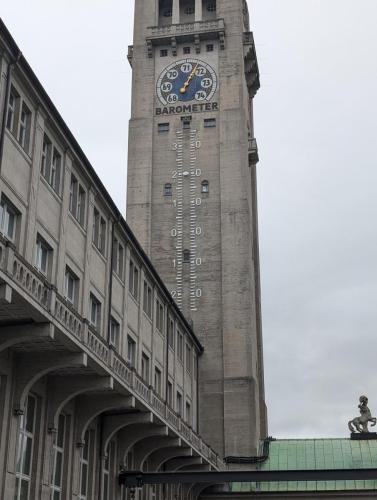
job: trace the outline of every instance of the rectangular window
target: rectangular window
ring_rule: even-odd
[[[79,280],[75,274],[70,270],[67,265],[65,273],[65,296],[68,301],[77,308],[78,303],[79,285]]]
[[[149,364],[150,364],[149,357],[144,353],[142,353],[141,368],[141,375],[145,383],[149,384],[149,377],[150,373]]]
[[[137,267],[132,260],[130,260],[129,275],[129,290],[132,296],[137,300],[138,300],[139,290],[139,271]]]
[[[213,52],[214,50],[214,45],[212,44],[207,44],[206,47],[206,51],[209,52]]]
[[[183,414],[182,398],[182,394],[178,391],[177,390],[176,399],[176,411],[179,416],[182,416]]]
[[[35,265],[38,270],[42,273],[47,276],[49,271],[50,261],[52,257],[52,249],[39,234],[36,241],[35,256]]]
[[[127,338],[127,360],[129,364],[131,367],[135,367],[136,353],[136,344],[134,340],[129,336]]]
[[[168,380],[167,389],[167,402],[168,404],[172,409],[173,405],[173,386],[171,382],[169,381]]]
[[[91,437],[91,433],[87,430],[84,437],[84,446],[81,451],[80,462],[80,489],[79,500],[89,500],[89,471],[90,459]]]
[[[185,131],[186,130],[191,128],[191,121],[187,120],[184,120],[182,123],[182,127]]]
[[[37,401],[34,396],[29,395],[27,399],[25,414],[21,416],[20,427],[18,438],[16,468],[15,500],[29,500],[30,498],[31,475],[32,471],[36,417]]]
[[[90,294],[90,308],[89,312],[90,316],[90,323],[96,330],[100,330],[101,318],[101,303],[97,300],[93,294]]]
[[[161,49],[160,52],[160,57],[167,57],[168,55],[168,50],[166,49]]]
[[[186,345],[186,368],[187,372],[191,374],[192,372],[192,351],[191,347],[187,344]]]
[[[158,126],[158,132],[161,133],[169,132],[170,127],[169,123],[159,123]]]
[[[191,406],[189,402],[186,402],[186,408],[185,417],[186,421],[189,425],[193,425],[192,424]]]
[[[93,232],[93,236],[92,240],[96,248],[100,251],[103,256],[106,252],[106,222],[104,218],[96,208],[94,208]]]
[[[186,54],[190,54],[191,52],[191,47],[183,47],[183,53]]]
[[[144,281],[143,305],[143,309],[146,314],[149,318],[152,318],[152,289],[150,285],[149,285],[147,281]]]
[[[156,299],[156,327],[162,334],[164,330],[164,308],[160,300],[158,299]]]
[[[71,213],[78,222],[84,227],[85,216],[86,200],[86,192],[77,179],[73,174],[71,174],[70,195],[69,209]]]
[[[60,190],[62,167],[62,158],[58,150],[52,143],[48,136],[44,134],[40,167],[41,174],[57,194],[60,194]]]
[[[113,245],[113,271],[118,275],[120,279],[123,279],[124,265],[124,249],[123,245],[119,242],[117,238],[114,238]]]
[[[19,102],[19,96],[18,94],[13,87],[11,87],[8,104],[7,117],[6,126],[11,133],[15,134],[15,130],[17,106]]]
[[[155,373],[154,388],[158,395],[161,395],[162,383],[162,372],[156,367],[155,369]]]
[[[182,333],[178,331],[177,334],[177,355],[179,360],[183,363],[183,353],[184,339]]]
[[[120,326],[118,322],[112,317],[111,316],[110,323],[110,344],[112,345],[116,348],[118,348],[119,343],[120,331]]]
[[[174,323],[172,319],[170,317],[168,320],[168,329],[167,333],[168,339],[168,344],[173,350],[175,346],[174,337]]]
[[[216,119],[214,118],[210,118],[208,119],[204,119],[204,128],[211,128],[216,127]]]
[[[21,108],[21,110],[19,122],[18,141],[22,148],[27,152],[29,152],[29,148],[31,128],[31,112],[23,101]]]
[[[14,242],[16,237],[16,228],[17,224],[18,214],[16,210],[12,204],[3,196],[1,200],[0,207],[0,232],[8,239]]]
[[[64,453],[64,449],[66,430],[66,417],[62,413],[59,417],[58,431],[57,432],[56,439],[53,446],[53,470],[51,490],[51,500],[61,500],[62,495],[63,479]]]

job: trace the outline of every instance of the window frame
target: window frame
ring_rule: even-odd
[[[92,292],[90,292],[89,305],[89,322],[92,328],[96,330],[98,332],[100,332],[101,328],[102,304]],[[93,312],[95,312],[95,322],[91,321],[93,320]]]
[[[37,270],[42,274],[47,277],[49,276],[52,265],[52,259],[53,251],[51,247],[41,235],[38,232],[37,234],[35,246],[35,251],[34,264]],[[42,265],[43,259],[43,252],[45,252],[45,269]]]
[[[129,365],[133,368],[135,368],[136,362],[136,341],[129,335],[127,335],[127,348],[126,359]]]
[[[140,271],[139,267],[138,267],[135,262],[131,257],[129,264],[129,291],[133,298],[138,302],[139,300],[139,291]]]
[[[9,199],[3,194],[0,201],[0,232],[5,238],[14,243],[16,242],[18,225],[20,213]],[[12,235],[9,234],[10,216],[12,216]]]
[[[143,294],[143,310],[144,312],[151,321],[153,317],[153,291],[152,287],[146,279],[144,279]]]
[[[100,253],[104,257],[106,257],[107,229],[107,220],[101,211],[95,206],[93,208],[93,225],[92,242],[95,247]]]

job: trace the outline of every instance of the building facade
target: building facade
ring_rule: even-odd
[[[133,71],[132,111],[129,139],[127,220],[180,308],[191,323],[205,349],[199,368],[199,420],[201,433],[222,457],[257,455],[260,439],[267,435],[267,420],[264,394],[259,272],[256,186],[256,165],[258,157],[253,125],[253,98],[260,85],[253,36],[249,29],[249,16],[246,0],[144,0],[135,2],[134,44],[128,52]]]
[[[115,206],[95,172],[4,25],[0,21],[0,107],[0,344],[0,498],[8,500],[52,500],[127,499],[129,494],[120,488],[117,480],[119,469],[170,470],[193,467],[199,470],[221,469],[222,464],[215,452],[203,441],[198,432],[198,363],[204,349],[140,245]],[[162,487],[145,490],[144,498],[184,498],[191,490]]]

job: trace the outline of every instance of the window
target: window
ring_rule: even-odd
[[[85,216],[86,198],[86,191],[81,185],[76,177],[71,173],[70,196],[69,209],[71,213],[78,222],[84,227]]]
[[[186,408],[185,416],[186,422],[190,425],[192,425],[192,419],[191,410],[191,406],[189,402],[186,402]]]
[[[36,412],[37,402],[36,398],[30,394],[27,399],[25,414],[21,417],[17,452],[16,473],[15,500],[29,500],[30,496],[30,488],[33,458],[33,453],[35,433]]]
[[[212,128],[216,127],[216,119],[214,118],[210,118],[208,119],[204,119],[204,128]]]
[[[160,52],[160,57],[167,57],[168,55],[168,50],[166,49],[161,49]]]
[[[186,368],[187,372],[191,374],[192,370],[192,351],[191,347],[187,344],[186,345]]]
[[[186,54],[190,54],[191,52],[191,47],[183,47],[183,53]]]
[[[166,183],[164,187],[164,196],[172,196],[172,184],[170,183]]]
[[[154,384],[154,388],[158,395],[161,395],[162,381],[162,373],[160,369],[156,367],[155,368],[155,375]]]
[[[178,358],[182,363],[183,361],[183,350],[184,342],[183,335],[182,333],[178,331],[177,334],[177,354]]]
[[[183,262],[185,263],[189,263],[190,261],[190,250],[187,249],[183,251]]]
[[[148,282],[144,281],[144,285],[143,304],[143,309],[146,314],[149,318],[152,318],[152,289],[149,285]]]
[[[84,439],[85,444],[81,451],[80,462],[80,491],[79,500],[87,500],[89,497],[89,483],[88,479],[89,473],[90,449],[91,445],[91,433],[87,430],[85,434]]]
[[[203,182],[202,180],[201,188],[201,192],[207,194],[209,193],[209,181],[205,180]]]
[[[104,218],[96,208],[94,208],[93,232],[93,238],[92,240],[96,248],[100,251],[103,256],[106,252],[106,222]]]
[[[167,402],[170,407],[173,407],[173,386],[171,382],[169,381],[168,380],[167,389]]]
[[[194,380],[197,380],[197,368],[198,370],[197,362],[197,358],[195,353],[194,351],[193,358],[193,376]]]
[[[68,301],[73,305],[77,307],[78,302],[79,284],[79,280],[76,275],[72,272],[67,265],[65,273],[65,296]]]
[[[56,435],[56,439],[53,446],[53,472],[51,490],[51,500],[61,500],[62,490],[62,486],[64,458],[64,453],[66,429],[66,416],[62,414],[59,416],[58,431]]]
[[[135,367],[136,353],[136,343],[129,335],[127,338],[127,360],[129,364],[131,367]]]
[[[174,343],[174,323],[172,319],[170,317],[168,320],[168,329],[167,333],[168,337],[168,344],[173,350],[175,346]]]
[[[45,275],[49,274],[48,273],[52,252],[51,248],[39,234],[36,241],[35,258],[35,265],[38,270]]]
[[[171,17],[172,17],[172,9],[167,9],[163,12],[163,16],[168,18]]]
[[[31,112],[23,101],[20,115],[19,126],[18,137],[18,141],[22,148],[27,152],[29,151],[30,134],[31,126]]]
[[[11,88],[9,97],[8,106],[7,117],[6,126],[10,132],[15,133],[16,115],[17,107],[19,100],[19,96],[18,94],[12,86]]]
[[[89,310],[90,318],[89,316],[90,324],[97,330],[99,330],[101,321],[101,303],[97,300],[93,294],[90,294],[90,312]]]
[[[190,6],[191,7],[187,7],[184,9],[184,13],[187,15],[193,15],[195,12],[195,8]]]
[[[123,279],[124,267],[124,248],[117,238],[114,238],[113,245],[113,271],[118,275],[120,279]]]
[[[159,299],[156,299],[156,328],[162,333],[163,333],[164,323],[164,309],[163,305]]]
[[[129,290],[131,294],[136,300],[138,299],[139,283],[139,271],[137,267],[132,260],[130,260],[129,275]]]
[[[16,210],[10,202],[3,196],[0,205],[0,231],[5,237],[14,242],[16,235],[16,230],[18,214]]]
[[[112,316],[110,319],[110,334],[109,338],[110,344],[116,348],[118,348],[119,343],[120,331],[120,325]]]
[[[212,2],[208,4],[207,5],[207,11],[210,12],[216,12],[217,7],[216,6],[216,2]]]
[[[214,45],[212,44],[207,44],[206,47],[206,51],[209,52],[213,52],[214,50]]]
[[[158,132],[161,133],[169,132],[169,123],[159,123],[158,126]]]
[[[191,121],[189,120],[183,120],[182,123],[182,127],[185,131],[186,130],[191,128]]]
[[[141,375],[144,381],[148,384],[149,384],[149,362],[150,364],[149,357],[144,353],[142,353],[141,368]]]
[[[56,147],[52,143],[46,134],[44,134],[42,149],[41,163],[40,167],[41,175],[45,178],[49,185],[53,188],[56,193],[60,194],[61,172],[61,156]]]
[[[178,391],[177,390],[176,399],[176,411],[179,416],[181,416],[183,415],[182,398],[182,394]]]
[[[107,452],[104,460],[103,471],[103,493],[102,500],[109,500],[111,487],[110,480],[110,474],[112,470],[115,459],[115,444],[113,440],[109,444]]]

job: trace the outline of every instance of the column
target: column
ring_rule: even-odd
[[[203,4],[202,0],[195,0],[195,22],[202,21],[203,19],[202,11],[203,5]]]
[[[180,22],[180,0],[173,0],[173,5],[172,20],[172,24],[179,24]]]

